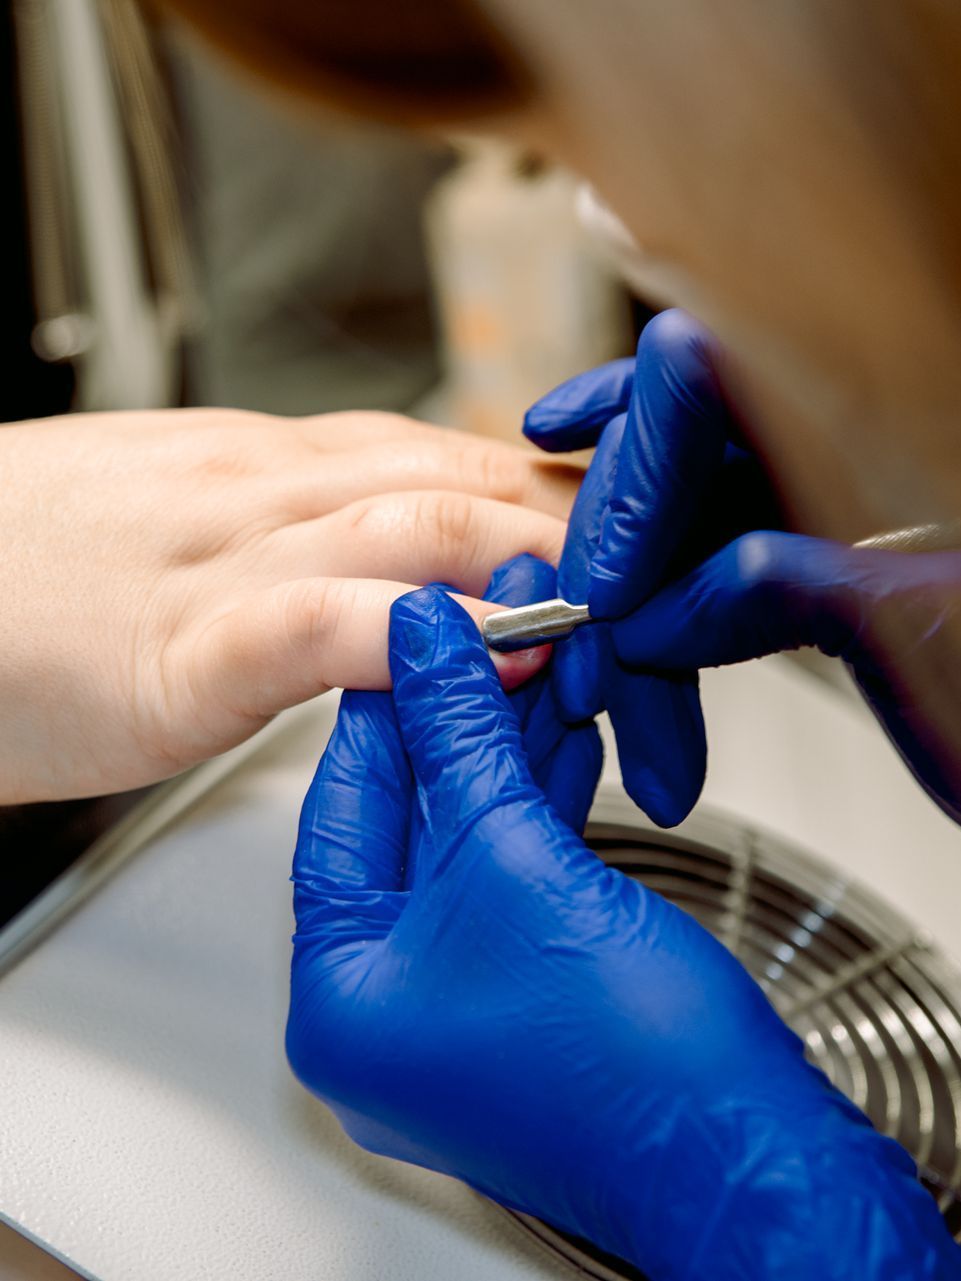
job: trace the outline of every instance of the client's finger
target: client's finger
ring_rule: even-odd
[[[388,645],[389,608],[394,600],[413,589],[407,583],[368,579],[318,578],[286,582],[240,603],[196,634],[181,637],[170,679],[184,679],[198,709],[198,721],[209,704],[232,711],[238,719],[238,742],[249,730],[250,720],[266,720],[278,712],[334,687],[375,690],[389,688]],[[549,646],[512,655],[491,655],[505,688],[517,686],[543,666],[550,653]],[[500,607],[480,600],[457,598],[476,623]]]
[[[299,520],[322,515],[359,500],[394,491],[425,490],[452,490],[536,509],[566,519],[584,469],[501,442],[481,439],[462,432],[423,427],[418,432],[393,439],[366,444],[363,436],[351,447],[312,456],[324,471],[321,485],[310,464],[286,480],[285,505]]]
[[[375,577],[423,585],[442,581],[470,595],[482,596],[497,565],[524,551],[556,565],[566,532],[563,520],[507,503],[451,491],[416,491],[383,494],[355,503],[316,521],[308,521],[277,533],[269,543],[270,570],[287,578],[321,575],[346,578]]]

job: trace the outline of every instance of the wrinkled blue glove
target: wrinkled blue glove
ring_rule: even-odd
[[[592,805],[603,762],[603,750],[599,733],[592,720],[570,728],[560,717],[548,667],[507,696],[520,725],[531,774],[558,815],[577,833],[582,833]],[[529,554],[521,554],[496,569],[483,599],[510,607],[552,599],[558,595],[557,573],[551,565]]]
[[[961,730],[947,735],[918,695],[917,676],[927,681],[945,660],[936,656],[940,633],[961,602],[961,553],[945,552],[909,555],[860,549],[779,531],[777,501],[759,462],[741,447],[739,428],[726,403],[716,368],[718,347],[694,319],[675,310],[658,316],[643,331],[635,361],[618,361],[564,384],[531,408],[524,432],[540,446],[556,452],[600,441],[582,490],[588,498],[574,510],[568,544],[580,546],[576,599],[587,599],[595,617],[617,620],[604,637],[562,642],[553,657],[562,701],[582,662],[604,673],[616,659],[620,677],[599,691],[619,728],[618,753],[650,762],[664,738],[677,765],[672,779],[662,769],[659,777],[677,816],[698,796],[705,763],[696,732],[699,709],[688,703],[683,723],[670,703],[659,710],[650,698],[652,670],[674,677],[693,698],[692,671],[807,645],[844,659],[870,706],[919,782],[946,812],[961,822]],[[692,725],[697,744],[685,752],[677,741],[678,725]],[[961,703],[961,695],[946,678],[934,698]],[[588,647],[601,648],[603,659],[582,658]],[[671,812],[669,799],[653,817]],[[631,794],[651,812],[635,788]]]
[[[598,624],[580,630],[555,647],[551,665],[556,699],[562,716],[571,724],[582,722],[607,709],[615,732],[623,783],[629,795],[650,818],[664,827],[679,823],[694,805],[702,787],[706,763],[706,741],[695,672],[652,673],[629,669],[616,655],[610,626]],[[556,407],[556,398],[572,385],[576,393],[581,384],[577,379],[535,406],[528,414],[524,431],[548,448],[579,448],[584,441],[597,439],[597,449],[573,507],[558,574],[558,593],[575,604],[587,599],[590,569],[625,432],[626,419],[623,412],[601,427],[593,424],[587,435],[582,434],[582,421],[572,415],[573,428],[538,434],[533,426]],[[585,382],[585,405],[597,408]],[[564,423],[566,406],[561,407],[560,420]],[[621,371],[611,366],[615,378]]]
[[[348,693],[303,811],[294,868],[296,918],[287,1047],[293,1070],[338,1116],[348,1134],[368,1150],[451,1174],[495,1199],[591,1240],[644,1269],[653,1281],[813,1281],[943,1281],[960,1276],[961,1257],[902,1148],[879,1134],[804,1058],[801,1046],[739,963],[687,915],[595,858],[536,781],[518,712],[504,693],[472,620],[442,591],[424,588],[397,601],[391,613],[390,656],[394,694]],[[596,771],[596,745],[584,755]],[[562,769],[565,790],[577,775]]]

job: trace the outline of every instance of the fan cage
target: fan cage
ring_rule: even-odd
[[[700,812],[670,833],[646,826],[626,797],[612,789],[601,789],[584,839],[608,863],[685,909],[737,956],[759,983],[783,1018],[803,1039],[808,1057],[867,1115],[878,1130],[898,1140],[917,1160],[920,1178],[935,1198],[952,1235],[961,1242],[961,971],[931,940],[872,892],[837,869],[789,843],[718,812]],[[529,1216],[508,1212],[528,1232],[596,1281],[645,1281],[639,1270]]]

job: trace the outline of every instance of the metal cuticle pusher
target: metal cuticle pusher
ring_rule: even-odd
[[[592,621],[587,604],[572,604],[559,598],[489,614],[482,624],[483,637],[489,649],[504,653],[514,652],[550,643],[568,637],[580,624]]]

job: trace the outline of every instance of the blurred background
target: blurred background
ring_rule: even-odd
[[[517,438],[522,411],[536,396],[570,374],[632,348],[637,309],[589,248],[575,212],[572,180],[528,158],[469,140],[425,140],[298,114],[297,106],[269,99],[183,30],[151,25],[131,0],[4,0],[5,93],[3,163],[19,223],[18,281],[5,309],[17,354],[2,390],[5,420],[63,411],[216,404],[292,415],[361,407],[427,412],[478,430]]]

